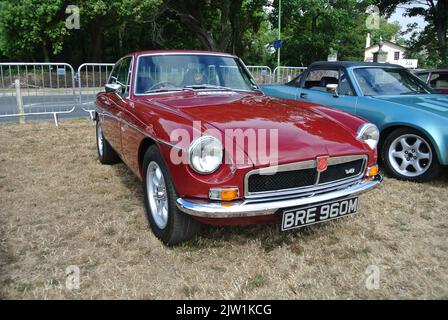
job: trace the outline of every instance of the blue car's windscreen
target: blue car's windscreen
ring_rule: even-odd
[[[431,89],[419,79],[408,71],[406,69],[396,68],[366,67],[368,68],[360,68],[354,69],[355,76],[363,95],[367,96],[386,95],[404,95],[411,94],[430,93]]]

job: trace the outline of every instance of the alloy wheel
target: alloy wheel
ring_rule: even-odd
[[[400,174],[407,177],[416,177],[425,173],[431,165],[433,157],[431,148],[428,142],[420,136],[413,134],[406,134],[398,137],[391,143],[388,153],[389,161],[394,170]]]
[[[147,194],[149,202],[151,214],[156,224],[160,229],[164,229],[166,227],[168,220],[168,199],[166,187],[165,182],[162,171],[159,165],[155,162],[151,161],[148,166],[146,177]]]

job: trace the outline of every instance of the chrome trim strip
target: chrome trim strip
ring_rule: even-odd
[[[324,192],[329,192],[333,190],[337,189],[342,186],[342,187],[358,182],[360,179],[359,175],[355,177],[333,183],[329,183],[314,185],[306,187],[297,188],[291,189],[286,189],[283,191],[270,191],[251,194],[245,198],[251,201],[260,201],[260,199],[286,197],[301,196],[312,195]]]
[[[344,189],[349,187],[355,184],[359,183],[360,180],[356,180],[335,186],[320,189],[316,191],[312,191],[304,192],[298,194],[296,193],[292,193],[288,195],[272,196],[246,199],[248,203],[253,203],[270,201],[287,200],[296,198],[300,198],[313,197],[317,195],[336,191]]]
[[[340,164],[362,159],[364,160],[362,168],[360,172],[357,176],[341,179],[325,183],[319,183],[320,175],[318,173],[315,184],[311,186],[299,187],[300,188],[283,189],[260,192],[249,192],[249,177],[254,174],[272,174],[278,172],[290,171],[308,169],[317,168],[317,160],[309,160],[300,162],[268,167],[252,170],[246,174],[244,182],[244,193],[246,198],[256,198],[265,197],[271,195],[287,195],[297,193],[316,191],[325,187],[337,186],[344,183],[357,180],[363,176],[367,165],[367,155],[349,155],[351,156],[331,157],[328,161],[328,166]]]
[[[183,212],[187,214],[199,217],[214,218],[228,218],[247,217],[267,215],[271,215],[282,209],[293,207],[299,207],[347,197],[357,195],[369,190],[379,185],[382,180],[382,176],[378,175],[374,181],[361,181],[344,189],[309,197],[304,197],[292,199],[251,203],[246,200],[228,203],[224,205],[220,202],[214,202],[180,198],[177,199],[177,207]]]

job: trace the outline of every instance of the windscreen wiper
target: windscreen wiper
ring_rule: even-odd
[[[186,87],[181,88],[173,87],[161,87],[163,88],[154,89],[145,91],[144,93],[156,93],[163,92],[180,91],[191,91],[191,89]]]
[[[184,87],[184,88],[197,90],[204,89],[210,89],[223,90],[234,91],[233,89],[228,87],[215,85],[203,84],[199,84],[197,85],[189,85]]]
[[[400,93],[400,95],[412,95],[421,94],[421,92],[411,91],[408,92]]]

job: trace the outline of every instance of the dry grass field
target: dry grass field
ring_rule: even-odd
[[[172,248],[165,247],[150,233],[144,210],[141,183],[124,165],[102,166],[97,160],[93,124],[85,120],[66,120],[57,128],[50,122],[37,122],[24,125],[0,124],[0,298],[7,299],[176,299],[234,299],[365,299],[448,298],[448,176],[446,170],[441,178],[429,184],[415,184],[386,179],[380,187],[361,197],[360,213],[356,216],[288,233],[280,233],[275,225],[228,228],[205,228],[202,236],[186,244]],[[65,271],[71,265],[80,267],[80,290],[67,290]],[[366,269],[371,265],[379,266],[380,274],[379,289],[366,289]]]

